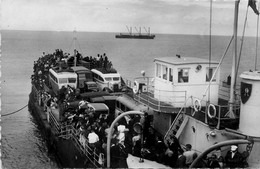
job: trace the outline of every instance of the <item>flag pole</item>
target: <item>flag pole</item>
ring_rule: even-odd
[[[235,2],[234,19],[234,26],[233,30],[234,42],[234,52],[232,62],[231,80],[230,93],[229,108],[229,112],[228,114],[230,118],[235,118],[233,107],[234,105],[234,95],[236,80],[235,76],[236,74],[237,56],[237,32],[238,18],[238,14],[239,4],[240,0],[236,0]]]

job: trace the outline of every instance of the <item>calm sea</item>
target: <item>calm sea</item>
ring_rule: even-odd
[[[170,56],[175,57],[177,53],[182,56],[208,58],[209,54],[209,37],[197,35],[156,35],[155,40],[127,39],[116,39],[114,33],[85,33],[79,32],[76,34],[77,38],[76,48],[85,56],[94,56],[105,53],[122,76],[129,79],[139,76],[141,71],[144,70],[147,76],[153,76],[154,68],[153,62],[154,58],[159,57]],[[1,86],[1,91],[2,105],[1,114],[7,114],[19,109],[28,103],[29,95],[31,88],[30,79],[33,69],[33,63],[43,52],[48,53],[52,53],[57,49],[61,49],[65,52],[72,53],[74,46],[72,32],[51,32],[29,31],[2,31]],[[56,168],[58,165],[53,154],[48,153],[45,142],[42,136],[40,129],[28,110],[28,107],[19,112],[8,116],[1,117],[2,135],[2,159],[3,167],[12,169],[15,168]],[[254,68],[255,46],[255,39],[251,37],[245,39],[243,48],[240,68],[240,72]],[[219,60],[226,49],[231,37],[212,36],[212,60]],[[233,50],[230,48],[223,63],[221,77],[226,78],[230,73]]]

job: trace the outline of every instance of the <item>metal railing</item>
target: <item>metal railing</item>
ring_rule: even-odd
[[[230,85],[226,84],[228,83],[224,81],[221,81],[219,87],[219,98],[220,98],[224,100],[229,100],[230,96]],[[235,97],[235,102],[236,104],[240,103],[240,85],[236,85],[234,96],[235,95],[234,99]]]
[[[87,139],[81,134],[80,135],[80,131],[76,129],[71,125],[65,123],[61,124],[58,122],[52,112],[50,112],[50,125],[52,126],[52,130],[56,136],[66,139],[71,139],[73,143],[76,147],[80,149],[80,150],[88,159],[95,167],[103,167],[105,162],[104,155],[103,153],[98,153],[97,149],[94,147],[95,148],[90,147]]]
[[[183,105],[185,101],[187,96],[186,93],[188,92],[184,91],[174,91],[158,90],[154,89],[153,82],[153,78],[149,77],[139,77],[137,78],[140,82],[140,78],[147,86],[147,92],[139,92],[133,96],[135,100],[139,102],[148,106],[157,111],[163,111],[169,109],[173,109],[177,107],[182,107],[179,105]],[[133,88],[134,84],[135,83],[130,80],[126,79],[124,79],[125,83],[129,88]],[[156,94],[156,99],[155,97]]]

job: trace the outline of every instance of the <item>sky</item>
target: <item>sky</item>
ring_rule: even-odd
[[[132,32],[137,32],[137,29],[142,28],[141,32],[146,32],[144,28],[150,27],[151,33],[176,34],[193,34],[208,35],[210,31],[210,0],[2,0],[1,7],[1,26],[3,30],[33,30],[56,31],[73,31],[73,30],[89,32],[128,32],[127,28],[132,27]],[[233,30],[234,10],[234,0],[212,0],[212,14],[211,31],[213,35],[232,35]],[[250,36],[255,36],[257,31],[257,16],[250,7],[248,13],[248,17],[246,27],[246,35]],[[248,0],[240,0],[239,19],[239,33],[241,34],[245,20]],[[257,0],[257,7],[259,3]]]

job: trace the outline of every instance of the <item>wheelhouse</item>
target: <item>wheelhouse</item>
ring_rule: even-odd
[[[217,68],[218,62],[214,61],[209,62],[207,59],[203,59],[188,57],[164,57],[160,58],[157,58],[154,60],[155,68],[154,93],[154,97],[162,101],[167,101],[171,100],[174,102],[174,106],[178,107],[182,107],[184,103],[185,99],[191,96],[199,98],[207,99],[209,98],[212,103],[217,103],[217,98],[219,87],[219,76],[220,72]],[[187,107],[188,105],[192,103],[188,103]]]

